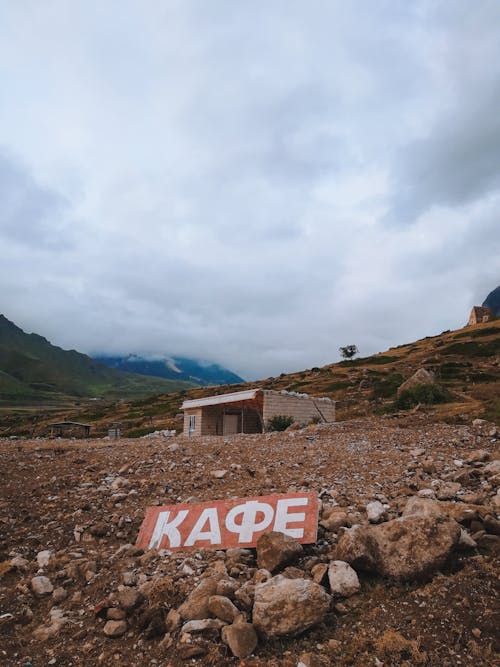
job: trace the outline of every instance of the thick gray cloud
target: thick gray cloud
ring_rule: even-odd
[[[138,2],[32,2],[28,0],[0,8],[0,218],[2,302],[0,310],[26,329],[37,331],[60,345],[85,351],[190,355],[217,361],[253,378],[335,361],[339,345],[355,342],[364,354],[463,324],[469,308],[499,283],[498,179],[500,78],[499,4],[493,0],[351,2],[252,2],[179,0]]]

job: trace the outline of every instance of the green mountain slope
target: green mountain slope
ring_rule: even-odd
[[[192,383],[167,380],[123,372],[109,368],[85,355],[74,350],[67,351],[53,345],[44,338],[36,334],[28,334],[0,314],[0,398],[3,402],[24,400],[33,401],[57,400],[68,397],[129,396],[141,396],[172,392],[192,387]]]

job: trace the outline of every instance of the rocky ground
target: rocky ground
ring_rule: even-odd
[[[498,664],[500,618],[498,610],[500,431],[494,424],[480,421],[461,426],[431,423],[420,414],[400,418],[368,419],[264,435],[193,439],[154,437],[131,440],[0,439],[0,663],[5,666],[80,665],[218,665],[263,666],[380,665],[491,666]],[[134,545],[147,506],[153,505],[316,490],[322,505],[317,544],[302,547],[276,533],[261,538],[257,550],[159,552],[138,550]]]

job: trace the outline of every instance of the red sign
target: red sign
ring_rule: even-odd
[[[214,549],[225,549],[233,547],[254,547],[260,535],[267,531],[277,531],[295,538],[299,543],[315,543],[317,533],[318,501],[316,493],[279,495],[232,500],[224,500],[202,503],[149,507],[139,533],[136,546],[146,549],[186,550],[203,548]]]

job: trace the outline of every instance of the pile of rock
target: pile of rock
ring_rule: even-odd
[[[305,549],[294,539],[278,532],[267,532],[258,539],[256,554],[250,549],[233,549],[214,553],[214,559],[184,601],[177,608],[151,602],[159,597],[154,593],[160,583],[147,582],[137,590],[124,585],[97,609],[96,614],[106,620],[103,631],[108,637],[118,637],[130,630],[138,630],[150,638],[158,635],[165,646],[175,646],[176,653],[184,659],[205,655],[211,643],[222,641],[234,657],[245,658],[252,654],[260,641],[283,636],[295,636],[329,619],[331,614],[344,608],[341,599],[356,595],[361,587],[357,572],[371,572],[403,582],[427,578],[442,567],[454,549],[475,547],[475,543],[461,525],[450,514],[448,504],[415,496],[410,498],[399,517],[384,521],[388,507],[376,500],[366,507],[367,520],[351,527],[348,508],[324,508],[321,524],[339,532],[320,556],[308,556]],[[185,563],[182,570],[194,573]],[[149,551],[140,557],[148,559]]]

